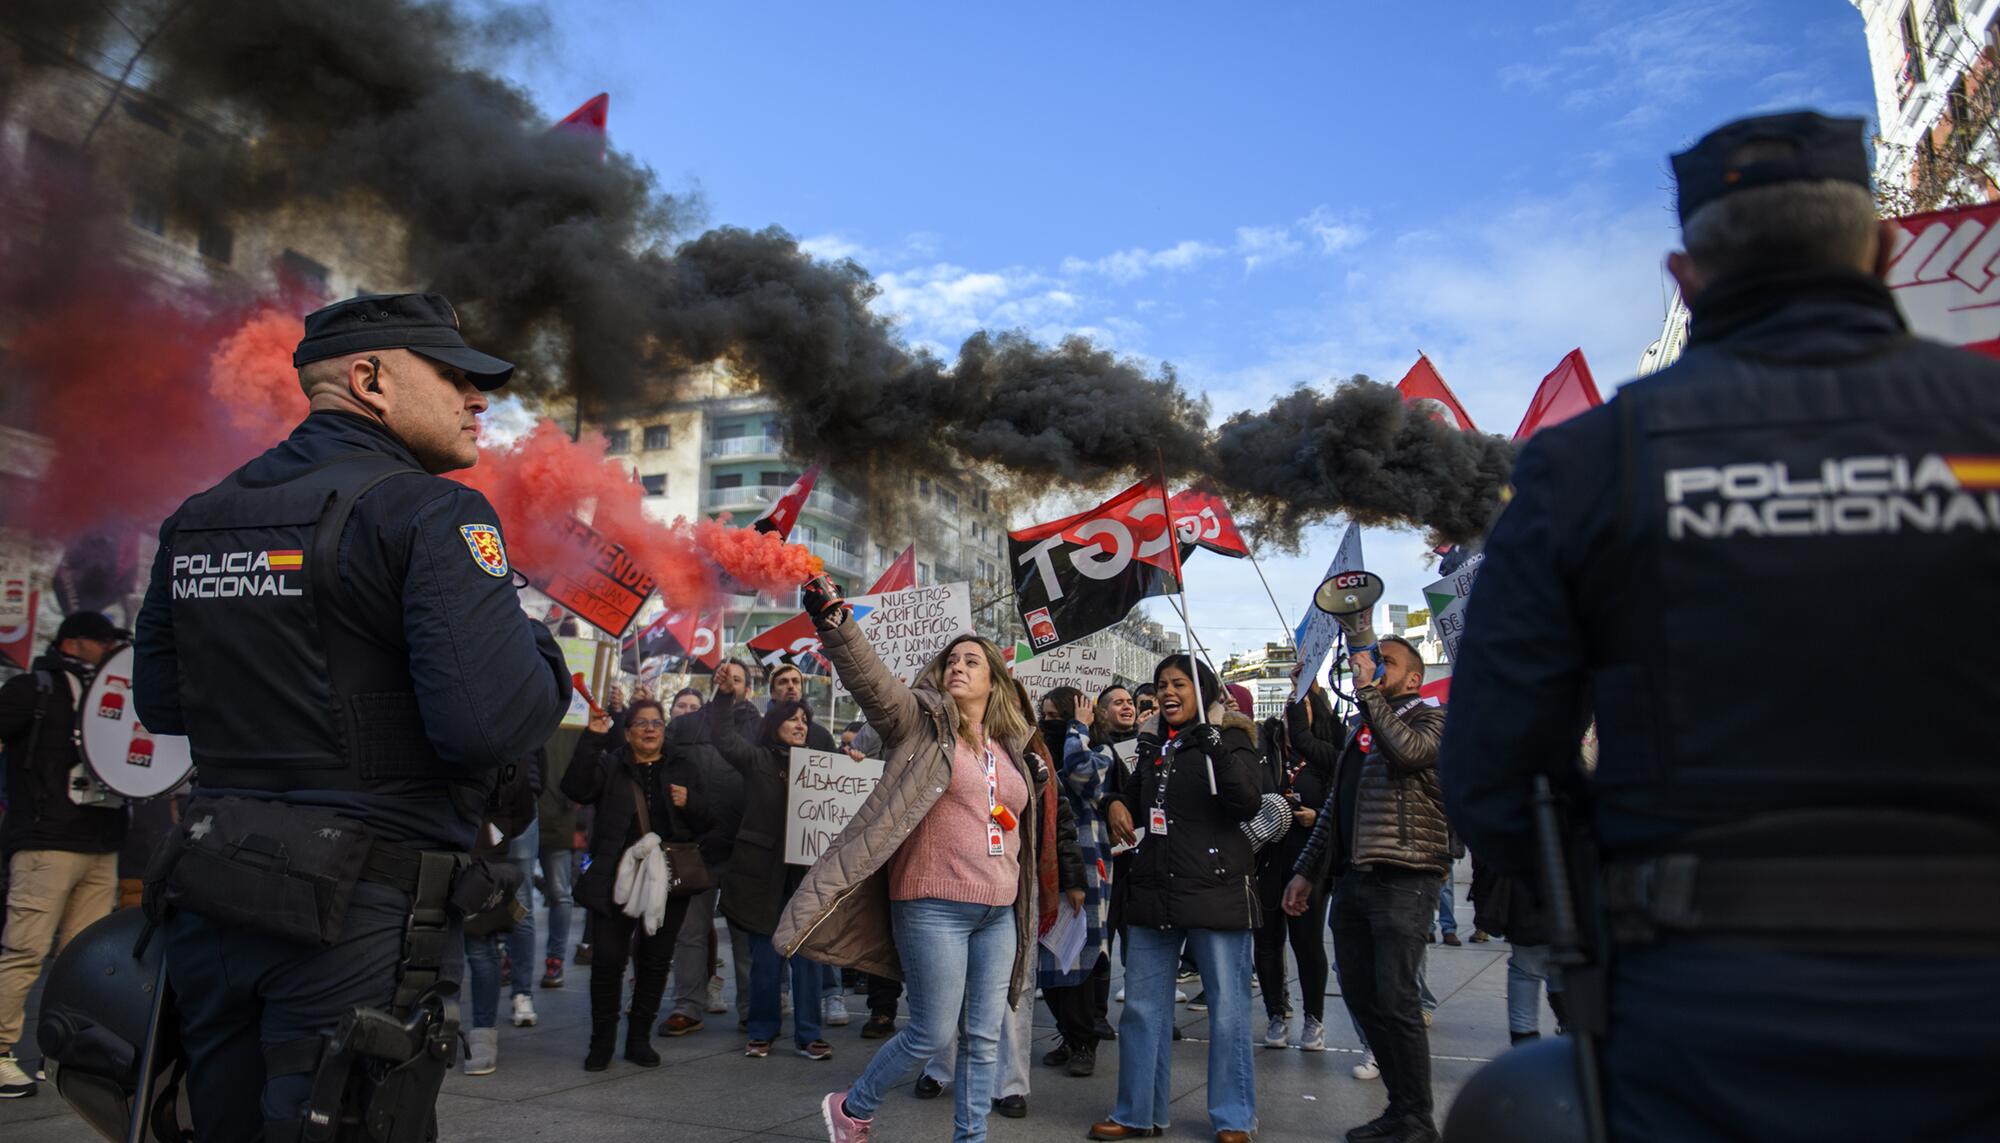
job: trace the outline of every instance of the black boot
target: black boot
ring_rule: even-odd
[[[642,1011],[636,1008],[628,1014],[627,1032],[624,1051],[624,1059],[644,1067],[658,1067],[662,1061],[661,1057],[650,1045],[652,1022],[658,1009]]]
[[[1068,1063],[1073,1058],[1074,1050],[1071,1043],[1066,1039],[1042,1057],[1042,1062],[1045,1066],[1054,1067],[1061,1067]]]
[[[1523,1043],[1536,1041],[1540,1039],[1539,1031],[1534,1032],[1518,1033],[1510,1033],[1510,1038],[1512,1046],[1517,1046]]]
[[[600,1072],[608,1069],[614,1049],[617,1028],[615,1019],[607,1022],[593,1017],[591,1035],[584,1067],[585,1071]]]
[[[1567,1015],[1565,998],[1563,993],[1550,991],[1547,995],[1547,1000],[1550,1008],[1557,1020],[1557,1035],[1566,1034],[1567,1028]]]
[[[1093,1075],[1095,1066],[1096,1043],[1089,1041],[1082,1041],[1073,1045],[1067,1071],[1069,1076],[1081,1078]]]

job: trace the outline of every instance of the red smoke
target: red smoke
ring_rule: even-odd
[[[788,591],[820,571],[820,561],[802,548],[750,530],[731,528],[712,521],[663,523],[644,512],[644,490],[620,464],[607,458],[605,438],[593,432],[574,442],[553,421],[544,420],[510,445],[483,449],[477,467],[453,475],[485,494],[500,515],[512,562],[533,578],[544,580],[569,570],[582,557],[566,538],[562,522],[574,516],[588,521],[594,529],[621,545],[657,579],[661,597],[676,607],[697,607],[712,602],[718,594],[716,568],[761,591]]]
[[[291,355],[302,334],[302,322],[296,310],[276,304],[266,304],[252,311],[246,320],[217,346],[209,359],[208,392],[227,408],[232,423],[252,439],[273,444],[285,437],[308,413],[308,402],[300,386]]]

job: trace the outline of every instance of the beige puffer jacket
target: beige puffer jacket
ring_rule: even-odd
[[[951,777],[953,735],[946,708],[951,699],[933,689],[908,687],[883,665],[844,609],[832,620],[817,623],[824,653],[886,745],[883,779],[793,893],[772,939],[782,957],[802,954],[815,961],[899,980],[903,975],[891,928],[888,867],[893,855],[947,788]],[[1017,948],[1009,995],[1010,1007],[1031,990],[1036,963],[1035,866],[1031,859],[1022,860],[1015,908]],[[1026,739],[1003,743],[1029,790],[1036,789],[1034,776],[1024,764]],[[1036,853],[1036,814],[1023,814],[1021,824],[1023,858]]]

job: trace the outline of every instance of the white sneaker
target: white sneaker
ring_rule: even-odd
[[[1282,1049],[1290,1047],[1288,1022],[1282,1016],[1270,1018],[1266,1035],[1262,1042],[1264,1047],[1274,1049]]]
[[[850,1014],[841,995],[827,995],[822,999],[822,1024],[834,1027],[844,1027],[850,1023]]]
[[[537,1015],[530,996],[526,994],[515,994],[512,1001],[512,1022],[515,1027],[531,1027],[537,1024]]]
[[[1379,1067],[1374,1053],[1370,1051],[1361,1064],[1355,1066],[1352,1070],[1353,1077],[1360,1080],[1371,1080],[1378,1079],[1380,1075]]]
[[[1426,1009],[1422,1014],[1423,1023],[1427,1029],[1432,1027],[1434,1019],[1434,1011]]]
[[[1324,1052],[1326,1048],[1323,1021],[1314,1018],[1306,1017],[1298,1045],[1300,1051],[1311,1052]]]
[[[1188,1002],[1189,998],[1186,992],[1176,987],[1174,997],[1176,1004],[1184,1004]]]
[[[724,980],[719,974],[710,978],[707,989],[707,1013],[712,1014],[724,1014],[729,1010],[722,998]]]
[[[1115,998],[1117,1002],[1122,1004],[1126,1002],[1126,990],[1121,987],[1117,992]]]
[[[21,1069],[15,1056],[11,1051],[0,1055],[0,1098],[20,1098],[34,1096],[38,1090],[36,1082]]]
[[[474,1028],[467,1033],[467,1057],[465,1063],[465,1074],[469,1076],[480,1076],[490,1074],[497,1070],[497,1028]]]

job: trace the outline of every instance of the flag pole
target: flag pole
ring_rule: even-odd
[[[1277,614],[1290,638],[1296,630],[1283,611],[1256,558],[1254,553],[1248,553],[1248,557]]]
[[[1184,570],[1180,554],[1180,541],[1177,522],[1173,518],[1170,506],[1171,499],[1164,466],[1163,452],[1156,446],[1156,456],[1160,480],[1160,493],[1166,513],[1168,546],[1172,556],[1178,594],[1180,599],[1176,610],[1180,613],[1188,639],[1191,669],[1189,673],[1195,694],[1197,720],[1206,723],[1206,699],[1202,694],[1199,673],[1200,660],[1195,657],[1198,645],[1192,631],[1191,614],[1187,601]],[[1204,754],[1210,792],[1213,797],[1219,793],[1213,759]]]

